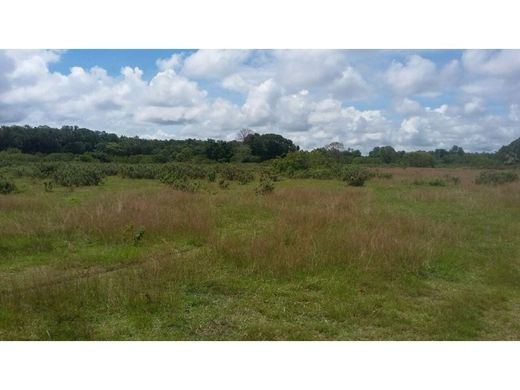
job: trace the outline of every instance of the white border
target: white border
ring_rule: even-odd
[[[164,0],[124,1],[91,0],[82,2],[67,0],[3,0],[1,4],[0,48],[404,48],[520,48],[517,3],[510,0],[473,0],[469,1],[439,0],[365,0],[356,2],[345,0],[217,0],[168,1]]]
[[[332,1],[252,0],[192,0],[180,3],[162,0],[124,1],[93,0],[82,2],[51,0],[4,0],[0,5],[0,48],[519,48],[518,12],[514,1],[394,0]],[[435,343],[429,342],[333,343],[97,343],[2,342],[0,346],[0,385],[6,389],[156,389],[161,388],[290,389],[370,388],[385,389],[499,389],[516,388],[520,343]]]
[[[166,388],[193,389],[343,389],[347,388],[406,389],[517,389],[518,355],[520,347],[518,343],[448,342],[443,343],[423,342],[178,342],[114,342],[108,343],[86,342],[12,342],[0,344],[0,360],[2,389],[159,389]]]

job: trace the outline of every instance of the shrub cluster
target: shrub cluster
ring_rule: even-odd
[[[14,192],[16,189],[15,183],[12,181],[5,179],[0,178],[0,194],[8,194]]]
[[[446,186],[446,182],[440,178],[436,177],[432,178],[427,178],[415,179],[412,183],[412,184],[420,186],[425,185],[433,186],[442,187]]]
[[[97,186],[102,182],[103,174],[98,169],[85,165],[62,165],[57,168],[53,175],[54,182],[60,185],[71,188],[73,187],[88,186]]]
[[[255,189],[255,193],[258,195],[266,195],[272,193],[274,190],[274,183],[271,178],[267,175],[266,176],[265,174],[260,176],[259,184],[257,188]]]
[[[251,172],[232,165],[225,165],[220,167],[219,171],[220,177],[225,180],[232,181],[236,181],[242,184],[246,184],[254,180],[254,174]]]
[[[513,182],[518,180],[519,178],[518,174],[514,172],[504,171],[482,171],[476,179],[475,178],[475,183],[478,184],[497,185]]]
[[[365,168],[361,167],[358,165],[350,165],[345,168],[343,176],[343,180],[347,182],[348,185],[353,186],[363,186],[365,182],[369,177],[369,171]]]

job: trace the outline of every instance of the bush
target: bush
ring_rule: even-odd
[[[272,193],[274,190],[274,183],[270,178],[270,177],[266,175],[261,175],[260,180],[258,187],[254,190],[257,195],[266,195]]]
[[[215,182],[217,174],[216,175],[216,171],[212,170],[211,169],[208,173],[207,178],[209,182]]]
[[[101,183],[103,176],[100,171],[93,167],[81,165],[77,165],[73,166],[69,165],[60,165],[53,175],[54,182],[60,185],[71,188],[73,187],[88,186],[96,186]]]
[[[513,172],[505,171],[482,171],[479,175],[475,180],[475,184],[480,184],[495,185],[508,183],[513,182],[518,180],[518,174]]]
[[[0,178],[0,194],[8,194],[14,192],[16,189],[15,183],[9,180]]]
[[[219,179],[218,184],[221,189],[228,189],[229,187],[229,182],[224,179],[220,178],[222,179]]]
[[[160,175],[160,171],[159,166],[155,165],[147,164],[137,164],[133,165],[124,165],[120,166],[118,172],[123,178],[138,179],[157,179]]]
[[[193,193],[198,191],[200,187],[198,182],[191,181],[185,177],[183,178],[178,178],[168,183],[173,189],[180,191]]]
[[[439,178],[431,178],[427,179],[415,179],[412,183],[412,184],[416,185],[420,185],[439,186],[446,186],[446,182]]]
[[[223,179],[231,181],[237,181],[241,184],[246,184],[254,180],[254,175],[250,172],[231,165],[227,165],[220,168],[220,175]]]
[[[344,170],[343,180],[347,182],[348,185],[353,186],[363,186],[365,182],[369,177],[369,171],[365,168],[361,167],[357,165],[350,165]]]

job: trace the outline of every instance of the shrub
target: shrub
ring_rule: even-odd
[[[175,179],[169,183],[168,184],[174,189],[180,191],[193,193],[198,191],[200,187],[198,182],[191,181],[185,177],[183,178],[179,178]]]
[[[357,165],[350,165],[344,170],[343,180],[347,182],[348,185],[353,186],[363,186],[365,182],[369,177],[369,171],[365,168],[361,167]]]
[[[412,184],[416,185],[420,185],[439,186],[446,186],[446,182],[439,178],[429,178],[425,179],[415,179],[412,183]]]
[[[81,164],[79,165],[62,165],[57,168],[53,175],[54,182],[60,185],[71,188],[73,187],[88,186],[96,186],[101,183],[103,176],[101,172],[95,168]]]
[[[223,179],[231,181],[237,181],[241,184],[246,184],[254,180],[254,175],[250,172],[231,165],[226,165],[220,168],[220,175]]]
[[[219,178],[218,184],[221,189],[228,189],[229,187],[229,182],[222,178],[220,180]]]
[[[518,180],[518,174],[513,172],[505,171],[482,171],[479,175],[475,180],[475,184],[480,184],[495,185],[508,183],[513,182]]]
[[[9,180],[0,178],[0,194],[8,194],[14,192],[16,189],[15,183]]]
[[[123,165],[119,167],[118,172],[123,178],[138,179],[157,179],[160,175],[160,170],[157,165],[145,164],[135,164],[133,165]]]
[[[216,171],[212,170],[211,169],[208,173],[207,178],[209,182],[214,182],[216,179],[216,175],[217,177]]]
[[[266,195],[272,193],[274,190],[274,184],[272,180],[267,175],[263,175],[260,177],[260,181],[258,186],[255,190],[256,195]]]
[[[44,186],[45,192],[52,192],[53,190],[53,182],[51,181],[44,181]]]

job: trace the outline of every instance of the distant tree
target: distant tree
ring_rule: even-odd
[[[323,147],[326,149],[324,150],[335,152],[340,152],[344,150],[345,149],[343,143],[339,142],[332,142]]]
[[[408,166],[417,167],[434,167],[434,159],[432,154],[424,151],[418,151],[414,152],[406,153],[404,157],[405,162]]]
[[[223,141],[216,141],[209,138],[206,148],[206,155],[209,159],[214,160],[220,162],[229,162],[233,156],[233,148],[231,143]]]
[[[293,151],[297,151],[299,149],[291,140],[287,139],[280,135],[276,134],[261,134],[255,133],[246,138],[245,142],[250,146],[252,155],[257,156],[263,161],[278,157],[282,157]]]
[[[369,153],[369,157],[378,159],[383,163],[387,164],[394,163],[399,159],[399,155],[398,152],[396,152],[394,148],[390,146],[384,146],[382,147],[376,147],[371,151]]]
[[[520,138],[519,138],[512,142],[508,145],[501,147],[497,153],[498,160],[506,164],[520,163]]]
[[[450,149],[450,153],[455,154],[457,154],[459,156],[463,156],[465,153],[462,147],[460,147],[456,145],[455,145]]]
[[[251,130],[246,128],[243,128],[237,133],[236,140],[240,142],[245,143],[247,138],[253,135],[255,133]]]

